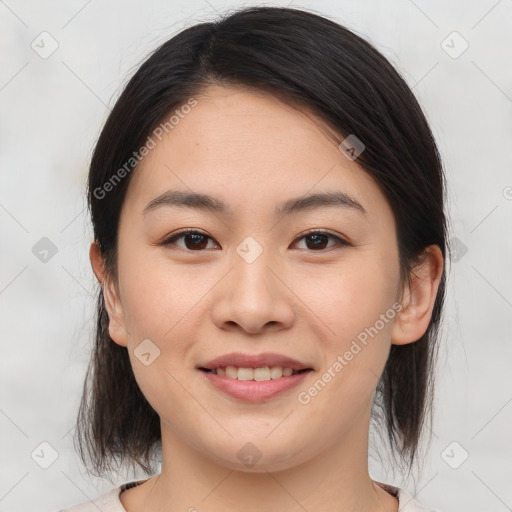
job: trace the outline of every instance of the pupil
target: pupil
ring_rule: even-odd
[[[192,237],[193,240],[194,238],[193,247],[194,248],[199,248],[199,249],[203,248],[204,242],[204,240],[207,238],[203,235],[199,234],[188,234],[185,239],[187,240],[187,236],[189,241]],[[197,242],[201,242],[201,239],[203,239],[203,245],[199,244],[198,246]],[[190,249],[189,244],[186,244],[187,248]]]
[[[320,237],[322,237],[324,242],[327,237],[326,235],[318,234],[314,234],[316,235],[311,235],[308,237],[311,241],[311,239],[316,240],[316,242],[318,242]],[[313,248],[319,248],[318,243],[315,243]],[[322,245],[322,240],[320,240],[320,245]],[[308,248],[311,248],[309,245],[308,246]],[[320,248],[324,248],[322,247],[320,247]]]

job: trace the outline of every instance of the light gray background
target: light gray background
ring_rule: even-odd
[[[87,255],[91,233],[85,209],[84,190],[90,153],[109,110],[127,79],[148,52],[186,26],[215,17],[229,8],[248,5],[244,2],[196,1],[57,1],[36,2],[0,0],[0,28],[2,51],[0,74],[1,137],[0,240],[1,365],[0,410],[0,511],[51,511],[92,498],[112,487],[111,482],[89,478],[80,466],[72,445],[72,431],[91,343],[94,282]],[[438,379],[436,410],[432,440],[421,477],[404,484],[419,501],[446,512],[512,510],[510,423],[512,418],[512,389],[510,382],[512,315],[512,182],[510,142],[512,138],[512,0],[430,2],[423,0],[293,2],[332,16],[370,40],[399,68],[423,105],[442,152],[449,184],[449,212],[458,251],[451,266]],[[59,251],[44,264],[31,249],[43,237],[48,237]],[[401,476],[377,468],[372,458],[372,477],[402,486]],[[44,30],[59,44],[55,52],[44,60],[32,47],[50,49],[51,40]],[[51,449],[39,443],[48,442],[59,456],[47,470],[36,463],[50,462]],[[457,31],[470,46],[455,59],[464,42],[451,32]],[[118,485],[135,475],[120,475]],[[266,5],[288,5],[285,1]]]

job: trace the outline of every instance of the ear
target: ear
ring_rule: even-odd
[[[412,269],[409,282],[404,285],[401,302],[402,308],[396,316],[393,326],[391,338],[392,344],[399,345],[415,342],[423,336],[427,329],[430,321],[442,274],[444,262],[441,250],[438,245],[429,245],[424,251],[420,257],[419,263]]]
[[[92,268],[95,275],[101,285],[105,303],[109,319],[109,334],[113,341],[122,346],[127,346],[127,333],[122,306],[117,288],[112,280],[107,274],[105,268],[105,263],[103,258],[97,240],[91,244],[89,254]]]

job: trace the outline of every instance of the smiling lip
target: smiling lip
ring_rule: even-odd
[[[235,366],[236,367],[254,368],[278,366],[285,368],[292,368],[293,370],[314,369],[311,365],[295,360],[283,355],[270,353],[265,353],[254,355],[239,353],[231,353],[219,357],[205,363],[199,364],[196,368],[203,368],[213,370],[219,367]]]
[[[310,373],[314,370],[313,366],[279,354],[266,353],[254,355],[239,353],[231,353],[219,357],[197,366],[204,376],[216,389],[238,399],[253,402],[259,402],[273,397],[298,385]],[[297,371],[303,370],[303,372],[266,381],[244,380],[234,379],[208,371],[226,367],[233,366],[239,368],[257,368],[278,366],[284,368],[290,368]]]
[[[259,402],[273,397],[281,393],[298,385],[312,370],[306,371],[289,376],[267,381],[242,381],[219,375],[206,371],[201,372],[208,381],[219,390],[237,399],[253,402]]]

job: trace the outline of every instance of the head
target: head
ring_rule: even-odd
[[[202,23],[186,29],[162,45],[138,69],[115,104],[94,149],[88,180],[88,197],[95,239],[89,255],[99,283],[95,342],[76,429],[83,461],[87,453],[96,472],[103,473],[115,462],[134,463],[151,473],[151,456],[161,443],[162,428],[211,459],[233,469],[248,470],[235,455],[245,442],[252,441],[265,456],[255,471],[286,469],[307,461],[374,416],[401,460],[412,466],[433,397],[433,372],[445,286],[446,223],[444,209],[442,165],[432,134],[414,95],[392,65],[368,42],[331,20],[299,9],[264,7],[242,9],[214,23]],[[277,352],[297,359],[313,370],[298,388],[263,403],[239,403],[208,386],[200,367],[213,358],[231,352]],[[284,428],[265,436],[289,408],[294,410]],[[140,346],[151,353],[148,366],[140,360]]]

